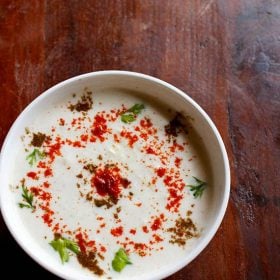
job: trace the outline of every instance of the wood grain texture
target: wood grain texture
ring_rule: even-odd
[[[215,237],[208,246],[191,264],[172,276],[167,280],[204,279],[280,279],[280,225],[280,178],[279,174],[280,160],[280,2],[271,0],[94,0],[65,1],[61,0],[20,0],[16,1],[0,0],[0,145],[12,123],[25,106],[46,89],[58,82],[76,75],[96,70],[117,69],[141,72],[155,76],[173,84],[189,94],[203,107],[216,124],[225,142],[231,164],[232,179],[230,200],[225,219]],[[22,271],[22,277],[34,279],[45,276],[51,279],[57,279],[36,264],[17,246],[1,219],[0,226],[0,247],[9,250],[14,256],[13,262],[28,266],[30,270]],[[9,269],[11,260],[7,259],[1,264],[1,272],[16,276],[16,271]]]

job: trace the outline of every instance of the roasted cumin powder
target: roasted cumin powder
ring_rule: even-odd
[[[169,242],[173,244],[176,244],[180,246],[184,246],[185,245],[187,240],[192,238],[194,237],[198,237],[199,235],[197,231],[197,228],[193,222],[189,217],[185,219],[184,219],[180,217],[175,222],[175,226],[171,228],[168,228],[167,231],[171,233],[171,238]]]
[[[84,267],[88,269],[98,276],[102,276],[104,273],[104,271],[99,267],[98,262],[96,258],[96,254],[95,252],[91,252],[85,253],[86,252],[82,252],[77,255],[77,258],[80,264]]]
[[[46,138],[46,135],[40,132],[36,133],[33,133],[33,137],[30,144],[35,147],[41,147]]]

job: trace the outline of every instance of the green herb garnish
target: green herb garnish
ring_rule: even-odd
[[[49,243],[53,248],[53,249],[59,253],[62,263],[67,262],[68,262],[69,258],[69,254],[67,250],[67,249],[75,253],[75,254],[79,254],[80,253],[80,249],[77,243],[68,239],[61,237],[57,237],[59,238],[56,238]]]
[[[115,271],[120,272],[123,270],[126,265],[131,264],[133,264],[130,261],[126,252],[124,249],[120,248],[115,254],[115,256],[112,262],[112,266]]]
[[[46,156],[45,153],[40,151],[39,149],[35,148],[32,153],[29,154],[26,158],[28,162],[31,166],[35,163],[40,159],[42,159]]]
[[[121,120],[125,123],[130,123],[136,120],[137,115],[139,115],[144,108],[145,108],[143,104],[135,104],[121,115]]]
[[[190,191],[192,191],[195,198],[203,196],[202,195],[204,190],[205,190],[207,183],[193,176],[193,177],[195,180],[197,184],[198,185],[188,185],[186,186],[190,187]]]
[[[27,189],[28,188],[23,185],[25,184],[22,184],[22,197],[24,202],[19,203],[19,207],[22,208],[26,207],[27,208],[35,209],[34,205],[33,204],[33,200],[34,196],[33,196],[32,192],[31,192]]]

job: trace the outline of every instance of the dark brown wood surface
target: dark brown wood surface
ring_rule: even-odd
[[[97,70],[116,69],[136,71],[152,75],[171,83],[188,93],[204,108],[216,124],[224,140],[230,159],[232,178],[230,202],[223,222],[215,237],[204,251],[189,265],[168,279],[254,279],[280,279],[280,72],[280,0],[258,0],[91,0],[64,1],[44,0],[0,0],[0,143],[1,145],[11,125],[23,108],[42,92],[56,83],[76,75]],[[19,270],[9,268],[14,264],[21,269],[23,279],[57,278],[37,265],[20,248],[12,238],[1,219],[0,224],[0,245],[2,256],[8,251],[14,257],[1,260],[1,274],[9,273],[12,279]]]

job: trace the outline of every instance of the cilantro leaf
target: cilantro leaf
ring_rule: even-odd
[[[195,180],[197,184],[195,185],[188,185],[186,186],[190,187],[190,191],[192,191],[193,192],[193,196],[196,198],[201,197],[203,193],[204,189],[205,190],[207,183],[201,180],[196,177],[193,176],[193,177]]]
[[[75,242],[68,239],[65,239],[64,237],[65,245],[66,243],[66,248],[70,250],[76,254],[79,254],[80,253],[80,249],[79,245]]]
[[[137,104],[133,105],[129,110],[128,108],[127,112],[131,112],[135,114],[136,115],[137,115],[145,108],[143,104]]]
[[[112,266],[115,271],[120,272],[123,270],[126,265],[131,264],[133,264],[130,261],[126,252],[124,249],[120,248],[115,254],[115,256],[112,262]]]
[[[121,115],[121,118],[122,122],[126,123],[130,123],[136,120],[137,115],[139,115],[144,108],[145,108],[143,104],[135,104]]]
[[[69,258],[69,254],[66,249],[66,245],[63,239],[61,238],[57,239],[56,239],[50,242],[50,244],[53,248],[53,249],[59,253],[62,263],[67,262],[68,262]]]
[[[62,263],[68,262],[69,260],[69,253],[66,249],[70,250],[76,254],[80,253],[80,251],[79,247],[77,243],[68,239],[61,237],[57,238],[56,238],[49,243],[53,248],[53,249],[59,253]]]
[[[24,208],[24,207],[28,208],[35,209],[35,208],[33,204],[33,200],[34,196],[33,197],[32,191],[31,193],[23,183],[22,185],[22,194],[23,202],[22,202],[18,204],[20,208]]]
[[[121,121],[125,123],[130,123],[136,120],[136,118],[134,114],[122,114],[121,117]]]
[[[46,156],[45,153],[40,151],[39,149],[35,148],[26,158],[26,159],[31,166],[36,163],[39,159],[43,159]]]

